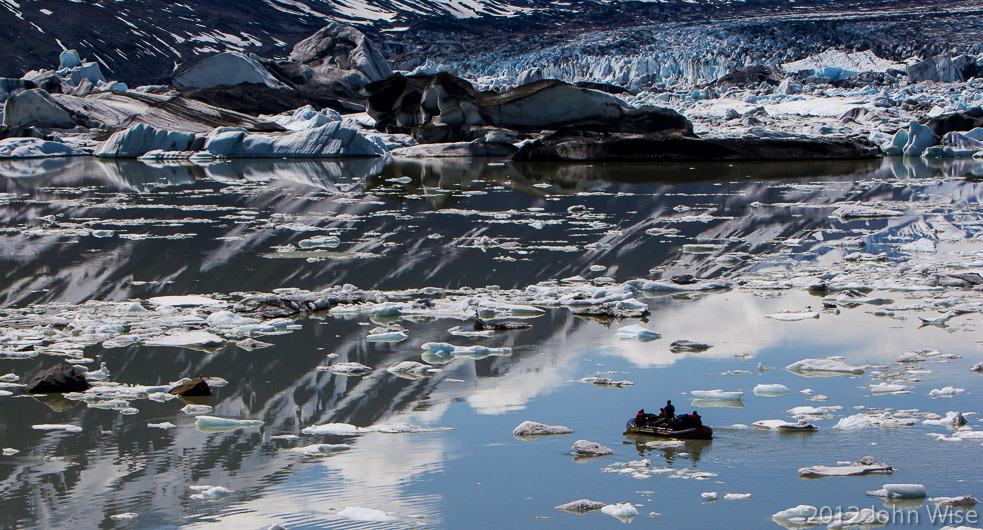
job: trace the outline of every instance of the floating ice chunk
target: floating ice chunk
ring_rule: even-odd
[[[641,291],[656,292],[676,292],[699,291],[705,291],[729,289],[733,287],[733,283],[719,280],[701,280],[694,283],[684,284],[680,284],[669,281],[663,280],[634,279],[625,283]]]
[[[594,384],[598,386],[613,387],[617,387],[630,386],[634,385],[634,382],[627,380],[614,380],[609,378],[592,376],[579,379],[577,382]]]
[[[858,462],[843,466],[811,466],[798,469],[799,477],[806,478],[834,477],[851,476],[859,476],[873,474],[890,474],[894,472],[893,468],[885,464],[879,464],[871,457],[864,457]]]
[[[686,340],[677,340],[670,344],[670,352],[675,353],[700,353],[712,347],[713,345]]]
[[[12,396],[12,392],[5,390],[0,390],[0,397]]]
[[[553,426],[531,421],[524,421],[513,430],[513,435],[517,437],[526,436],[561,435],[573,433],[573,430],[564,426]]]
[[[758,396],[772,397],[782,395],[788,393],[790,389],[786,386],[781,384],[759,384],[754,387],[753,393]]]
[[[191,331],[187,332],[179,332],[146,340],[145,344],[149,346],[197,347],[212,347],[219,346],[225,343],[225,339],[214,334],[203,331]]]
[[[372,368],[356,362],[341,362],[324,368],[328,371],[336,374],[351,375],[361,375],[372,371]]]
[[[396,376],[412,379],[417,379],[425,377],[429,377],[440,370],[429,365],[413,361],[402,361],[389,366],[386,370]]]
[[[925,486],[921,484],[884,484],[882,488],[878,490],[868,491],[867,495],[871,496],[893,498],[923,498],[927,495]]]
[[[582,499],[573,501],[560,505],[554,507],[554,509],[566,511],[580,514],[585,513],[603,508],[606,504],[602,502],[585,499]]]
[[[745,500],[750,499],[752,495],[749,493],[726,493],[724,496],[724,500]]]
[[[2,382],[9,383],[18,381],[20,379],[16,374],[12,373],[8,373],[0,377],[0,382]]]
[[[480,345],[470,346],[455,346],[447,343],[437,342],[428,342],[420,346],[430,354],[439,356],[449,354],[458,357],[469,357],[477,360],[485,358],[489,356],[510,356],[513,350],[509,347],[492,348]]]
[[[701,498],[705,500],[704,501],[708,502],[715,501],[719,498],[717,492],[701,492]]]
[[[840,360],[839,359],[804,359],[791,364],[786,367],[786,370],[799,375],[811,377],[816,376],[831,376],[844,374],[861,375],[865,372],[864,368],[848,364]]]
[[[209,326],[217,328],[233,328],[239,326],[251,324],[257,324],[262,321],[258,319],[245,317],[236,314],[230,311],[223,310],[213,313],[206,318],[205,323]]]
[[[302,240],[297,243],[298,247],[303,249],[316,248],[335,248],[339,246],[341,241],[337,236],[318,236],[311,238]]]
[[[879,208],[861,205],[845,205],[836,209],[831,215],[831,217],[837,217],[843,220],[865,218],[889,217],[905,215],[902,211]]]
[[[611,455],[615,452],[613,450],[599,443],[586,440],[578,440],[573,444],[572,449],[575,453],[582,455],[594,455],[598,456]]]
[[[338,516],[355,521],[366,522],[393,522],[398,521],[398,519],[382,511],[368,508],[356,507],[346,507],[337,513]]]
[[[699,254],[711,254],[722,250],[726,247],[721,244],[684,244],[681,249],[682,253]]]
[[[892,393],[896,394],[901,393],[907,393],[911,387],[908,385],[893,383],[878,383],[876,384],[871,384],[869,387],[870,392],[874,394],[887,393]]]
[[[801,311],[799,312],[780,312],[766,315],[767,318],[782,321],[799,321],[811,319],[818,319],[820,316],[818,312],[810,311]]]
[[[5,456],[12,456],[19,453],[20,451],[16,449],[12,448],[3,448],[2,451],[2,455]]]
[[[130,512],[125,513],[117,514],[109,516],[110,520],[125,521],[135,519],[140,516],[136,513]]]
[[[160,402],[165,402],[174,399],[178,398],[178,396],[167,392],[152,392],[147,395],[147,398],[153,401]]]
[[[777,419],[775,420],[761,420],[753,422],[752,425],[756,427],[779,430],[815,430],[818,428],[814,425],[809,423],[804,420],[800,420],[796,422],[791,422]]]
[[[58,431],[73,432],[73,433],[82,431],[82,427],[74,425],[68,424],[35,424],[37,425],[32,425],[32,429],[36,430],[49,431]]]
[[[962,495],[964,496],[948,497],[933,497],[928,499],[929,501],[942,506],[967,507],[974,506],[980,502],[972,495]]]
[[[934,389],[929,392],[929,397],[951,397],[963,393],[968,390],[964,388],[958,388],[950,386],[946,386],[940,389]]]
[[[915,253],[932,253],[936,252],[936,245],[932,240],[925,238],[921,238],[917,240],[900,246],[899,248],[902,252]]]
[[[981,373],[983,373],[983,362],[982,362],[975,365],[971,368],[971,371]]]
[[[871,426],[871,422],[867,415],[863,414],[856,414],[842,418],[834,425],[833,429],[846,430],[854,430],[863,429]]]
[[[961,413],[954,411],[947,411],[945,418],[933,418],[925,419],[922,423],[927,425],[944,426],[960,426],[966,424],[966,420]]]
[[[533,318],[545,314],[545,310],[529,305],[498,303],[488,300],[481,300],[477,307],[480,318],[498,318],[502,317],[525,318]]]
[[[185,295],[183,296],[165,296],[155,297],[148,299],[150,303],[161,306],[184,307],[191,307],[217,305],[225,305],[225,302],[205,297],[194,295]]]
[[[233,493],[233,490],[230,490],[221,486],[212,486],[202,485],[200,486],[190,486],[189,488],[199,493],[192,494],[189,498],[197,500],[215,501],[223,499],[227,497]]]
[[[637,340],[645,342],[660,338],[662,334],[648,329],[640,325],[630,325],[618,329],[616,333],[617,337],[622,340]]]
[[[686,445],[684,440],[654,440],[654,441],[645,442],[645,446],[650,449],[663,449],[684,447]]]
[[[818,416],[825,415],[833,411],[841,409],[841,406],[823,406],[819,407],[807,406],[798,406],[787,410],[787,413],[797,417],[804,416]]]
[[[814,506],[810,505],[798,505],[798,506],[784,510],[783,510],[772,515],[772,518],[778,521],[794,522],[799,523],[805,523],[806,519],[812,518],[818,513],[818,509]]]
[[[409,337],[404,331],[382,331],[380,332],[370,333],[366,336],[366,340],[372,342],[400,342]]]
[[[243,340],[236,342],[236,346],[247,351],[252,351],[258,349],[265,348],[274,346],[273,344],[260,341],[251,338],[247,338]]]
[[[726,391],[719,389],[715,389],[713,390],[696,390],[690,391],[690,394],[699,399],[729,401],[740,400],[744,394],[742,391]]]
[[[198,415],[207,414],[213,411],[213,407],[209,405],[199,404],[188,404],[180,410],[189,415]]]
[[[299,453],[305,456],[314,457],[326,456],[337,452],[349,450],[353,447],[349,445],[345,444],[314,444],[306,446],[290,449],[290,451]]]
[[[242,420],[202,415],[197,417],[195,425],[196,429],[203,432],[223,432],[246,428],[257,427],[263,425],[263,421],[246,419]]]
[[[615,504],[610,504],[601,508],[601,511],[606,514],[611,515],[625,522],[638,515],[638,510],[630,503],[619,503]]]
[[[170,422],[162,422],[160,423],[148,423],[146,427],[152,428],[165,429],[171,429],[177,426]]]
[[[406,423],[388,423],[386,424],[377,424],[365,429],[367,431],[372,431],[382,433],[394,434],[411,433],[427,433],[449,431],[454,429],[447,427],[441,427],[419,426]]]
[[[906,352],[898,357],[896,360],[897,363],[909,363],[922,362],[926,360],[924,358],[916,352]]]
[[[369,430],[345,423],[327,423],[304,428],[301,432],[305,434],[320,435],[349,435],[362,434]]]

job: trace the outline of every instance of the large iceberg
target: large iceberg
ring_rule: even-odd
[[[196,137],[194,133],[171,131],[155,128],[149,125],[137,124],[123,131],[116,132],[106,140],[94,154],[98,157],[123,158],[135,158],[154,150],[173,151],[185,151],[192,147]]]
[[[181,88],[207,88],[223,85],[233,85],[245,83],[262,84],[272,88],[280,88],[284,86],[263,67],[259,62],[238,52],[222,52],[206,58],[178,73],[172,80],[174,86]]]
[[[62,143],[42,140],[37,138],[8,138],[0,141],[0,159],[13,158],[37,158],[50,157],[73,156],[84,155],[84,152]]]
[[[877,57],[871,50],[850,53],[839,50],[830,49],[819,54],[811,56],[801,60],[783,64],[780,69],[789,74],[807,71],[811,71],[817,76],[840,80],[856,76],[865,72],[886,72],[892,69],[900,71],[904,69],[904,65]]]
[[[339,122],[332,122],[322,126],[282,135],[251,133],[241,128],[219,128],[209,134],[204,146],[204,150],[216,156],[231,158],[266,158],[365,157],[383,156],[389,152],[383,142],[377,138],[368,138],[358,131]]]

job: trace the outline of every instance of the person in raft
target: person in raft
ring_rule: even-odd
[[[672,405],[671,400],[667,400],[666,405],[663,409],[664,413],[664,417],[670,420],[672,420],[675,414],[675,407]]]

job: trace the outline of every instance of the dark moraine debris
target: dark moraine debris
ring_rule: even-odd
[[[501,331],[517,330],[528,329],[532,327],[532,324],[520,321],[509,321],[491,322],[475,317],[473,317],[468,320],[472,323],[474,331],[484,331],[488,330]]]
[[[598,306],[575,306],[570,308],[573,314],[582,317],[611,318],[619,319],[630,318],[641,318],[651,313],[647,308],[643,309],[629,309],[621,307],[617,307],[614,305],[603,304]]]
[[[753,65],[740,68],[734,70],[717,80],[714,84],[719,85],[740,85],[759,84],[763,82],[773,85],[778,85],[780,81],[772,69],[761,65]]]
[[[649,134],[645,135],[586,132],[563,129],[549,136],[524,145],[513,158],[517,161],[541,162],[580,161],[673,161],[724,160],[808,160],[876,158],[880,150],[867,140],[859,138],[840,139],[806,138],[695,138],[674,134]]]
[[[200,375],[192,379],[176,386],[169,390],[170,394],[186,397],[207,396],[211,396],[211,391],[209,386],[202,376]]]
[[[681,353],[688,352],[697,353],[705,351],[712,347],[712,345],[685,340],[677,340],[670,345],[670,351],[673,353]]]
[[[264,294],[249,296],[240,301],[233,306],[233,311],[237,313],[245,313],[255,317],[266,318],[276,318],[307,314],[326,309],[339,304],[348,304],[380,301],[376,295],[358,290],[332,290],[318,292],[290,295]]]
[[[300,92],[289,88],[276,88],[254,83],[242,83],[235,85],[223,85],[205,88],[187,87],[179,89],[181,96],[203,102],[213,106],[234,111],[253,116],[278,114],[312,104],[315,108],[329,108],[341,112],[348,111],[347,107],[334,98]]]
[[[52,367],[36,372],[24,380],[26,392],[32,394],[83,392],[91,387],[85,378],[84,373],[76,367],[66,362],[62,362]]]
[[[573,513],[581,514],[600,509],[607,505],[603,502],[595,501],[587,499],[581,499],[553,507],[557,510],[567,511]]]

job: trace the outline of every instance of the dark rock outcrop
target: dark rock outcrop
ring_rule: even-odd
[[[333,97],[325,97],[311,91],[302,92],[288,88],[273,88],[262,84],[244,83],[236,85],[225,85],[206,88],[185,88],[179,89],[182,97],[197,100],[212,106],[254,116],[262,114],[278,114],[308,105],[318,108],[330,108],[340,112],[349,111],[350,107],[343,104]]]
[[[83,392],[92,386],[87,382],[83,371],[66,362],[62,362],[52,367],[36,372],[24,380],[25,392],[33,394],[78,392]]]
[[[735,85],[742,86],[752,84],[759,84],[763,82],[773,85],[778,85],[780,81],[773,70],[765,66],[759,65],[753,65],[736,69],[720,78],[713,84],[718,85]]]
[[[878,156],[878,147],[863,139],[717,138],[706,139],[685,137],[680,135],[626,135],[587,133],[564,130],[542,139],[524,145],[513,158],[518,161],[680,161],[707,160],[807,160],[872,158]]]
[[[673,110],[654,107],[631,108],[618,99],[604,92],[582,88],[558,80],[542,80],[523,85],[504,93],[480,92],[465,80],[447,73],[407,76],[398,74],[365,86],[361,92],[367,96],[367,111],[377,122],[377,128],[383,132],[412,134],[420,143],[436,143],[470,141],[490,126],[518,131],[535,132],[566,127],[583,131],[633,133],[646,133],[674,131],[684,135],[692,135],[692,124],[684,117]]]
[[[924,124],[938,137],[943,137],[946,133],[956,131],[968,131],[974,128],[983,126],[983,108],[979,107],[975,107],[968,110],[940,116],[930,119]]]
[[[211,390],[204,378],[199,376],[174,387],[169,390],[170,394],[186,397],[211,396]]]

